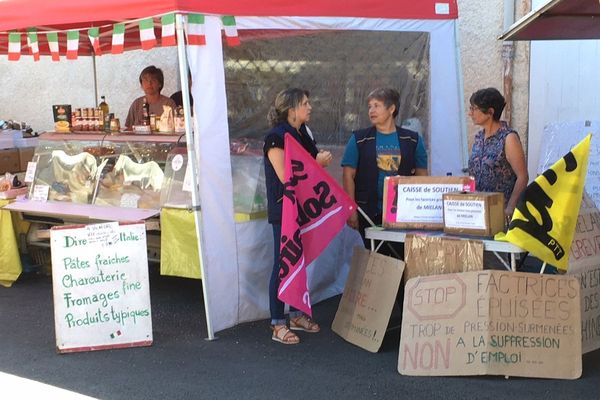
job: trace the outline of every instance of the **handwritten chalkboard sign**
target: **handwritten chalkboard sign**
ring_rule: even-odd
[[[62,353],[152,345],[152,328],[146,246],[146,232],[144,223],[121,224],[114,222],[99,224],[56,227],[51,230],[51,243],[56,342],[58,352]]]

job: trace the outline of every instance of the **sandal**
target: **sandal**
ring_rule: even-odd
[[[316,333],[320,331],[320,326],[315,322],[307,315],[303,314],[303,315],[294,318],[290,318],[290,330],[303,331],[310,333]]]
[[[287,325],[277,325],[270,327],[273,331],[272,340],[279,342],[283,344],[290,345],[298,344],[300,341],[299,337],[295,333],[291,332]]]

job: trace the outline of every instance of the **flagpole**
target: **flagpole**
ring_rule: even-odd
[[[376,225],[368,216],[358,205],[357,209],[365,219],[371,226],[372,227],[376,227]],[[385,243],[396,258],[401,259],[401,258],[392,246],[388,243]],[[379,249],[379,245],[376,250]]]

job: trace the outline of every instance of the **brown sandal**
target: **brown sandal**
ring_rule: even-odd
[[[320,331],[320,326],[315,322],[307,315],[304,314],[300,316],[295,318],[290,318],[290,330],[303,331],[310,333],[316,333]]]
[[[290,345],[298,344],[300,341],[299,337],[295,333],[291,332],[287,325],[277,325],[270,327],[273,331],[272,340],[279,342],[283,344]]]

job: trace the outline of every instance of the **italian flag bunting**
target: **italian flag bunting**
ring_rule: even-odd
[[[59,50],[58,37],[58,33],[56,32],[50,32],[46,34],[46,35],[49,47],[49,49],[51,53],[52,61],[59,61],[60,59]]]
[[[139,24],[140,38],[142,49],[147,50],[152,49],[156,44],[156,38],[154,32],[154,23],[152,18],[148,18],[140,21]]]
[[[222,21],[225,33],[226,38],[226,42],[228,46],[236,46],[240,45],[240,41],[237,30],[236,25],[235,18],[232,16],[222,16]]]
[[[206,45],[205,32],[205,19],[204,15],[200,14],[189,14],[187,20],[187,39],[188,45]]]
[[[93,27],[95,28],[90,28],[88,31],[88,35],[95,54],[99,57],[101,55],[100,42],[99,36],[100,32],[98,27]]]
[[[9,32],[8,55],[8,60],[12,61],[16,61],[20,59],[21,51],[21,34],[17,32]]]
[[[79,39],[79,31],[73,30],[75,31],[67,31],[67,51],[66,58],[69,60],[73,60],[77,59],[78,55]]]
[[[113,26],[112,46],[111,51],[112,54],[119,54],[123,53],[124,49],[124,45],[125,23],[118,23]]]
[[[29,30],[28,28],[27,38],[27,42],[34,60],[35,61],[39,61],[40,59],[39,46],[37,33],[35,29],[34,28],[30,28]]]
[[[176,45],[175,26],[175,14],[168,14],[161,17],[162,30],[161,35],[161,46],[172,46]]]

